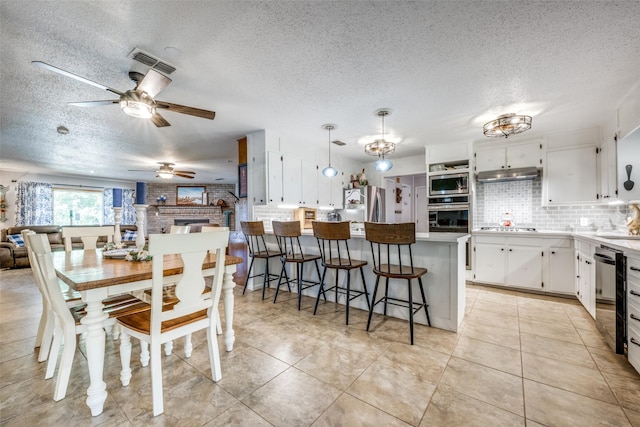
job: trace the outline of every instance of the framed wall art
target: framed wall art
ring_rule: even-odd
[[[177,190],[176,205],[203,205],[203,195],[207,189],[203,186],[177,186]]]
[[[246,198],[247,196],[247,164],[243,164],[238,166],[238,170],[239,196],[241,198]]]

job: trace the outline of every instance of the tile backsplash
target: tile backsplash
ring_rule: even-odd
[[[534,227],[539,230],[554,231],[626,231],[625,220],[631,213],[626,205],[612,206],[606,204],[592,205],[574,205],[542,207],[542,181],[539,177],[534,180],[490,183],[477,183],[473,209],[473,228],[477,229],[484,226],[496,226],[505,212],[510,212],[514,225],[521,227]],[[581,219],[586,219],[586,225],[581,225]]]

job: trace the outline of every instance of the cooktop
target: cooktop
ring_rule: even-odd
[[[489,231],[510,232],[534,232],[538,231],[535,228],[531,227],[516,227],[496,226],[492,226],[488,227],[481,227],[480,230],[483,231]]]

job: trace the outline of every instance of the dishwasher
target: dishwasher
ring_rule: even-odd
[[[609,346],[618,354],[624,354],[626,342],[626,259],[622,251],[603,245],[596,249],[594,256],[596,267],[596,290],[595,294],[596,302],[596,326]]]

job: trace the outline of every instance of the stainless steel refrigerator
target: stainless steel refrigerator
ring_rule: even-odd
[[[371,186],[361,187],[362,188],[348,189],[344,191],[345,199],[344,220],[360,222],[386,222],[385,203],[385,189],[380,187]]]

